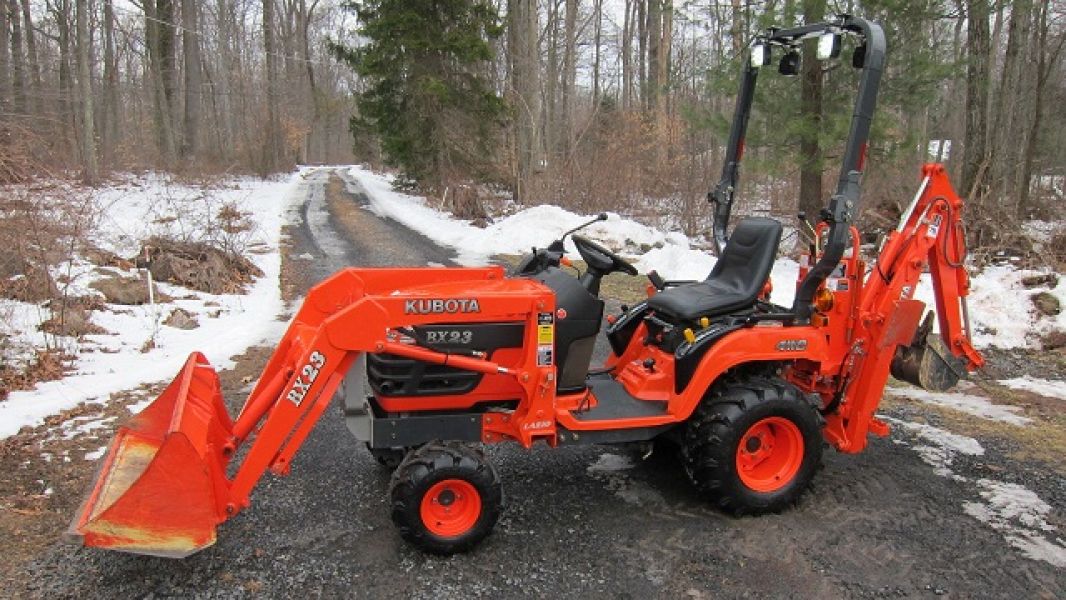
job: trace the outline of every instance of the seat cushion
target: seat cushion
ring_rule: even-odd
[[[782,225],[772,218],[750,217],[741,221],[734,230],[713,269],[705,281],[680,286],[662,291],[649,299],[648,306],[657,312],[674,319],[693,321],[704,316],[710,317],[725,314],[752,306],[768,277],[774,261],[782,232]]]
[[[691,284],[687,284],[666,290],[652,297],[648,304],[652,309],[683,320],[694,321],[703,316],[712,316],[724,314],[751,306],[755,300],[745,293],[713,281],[704,281]]]

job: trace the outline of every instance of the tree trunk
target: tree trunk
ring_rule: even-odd
[[[636,10],[637,9],[636,21],[638,28],[638,59],[637,88],[639,95],[641,110],[645,110],[647,106],[647,44],[648,38],[646,16],[646,2],[655,0],[637,0]]]
[[[8,112],[12,96],[10,56],[10,49],[8,35],[9,25],[8,4],[4,0],[0,0],[0,113],[4,113]]]
[[[1047,43],[1049,6],[1041,2],[1038,6],[1037,20],[1036,61],[1035,84],[1033,94],[1033,111],[1029,126],[1029,134],[1023,154],[1018,185],[1017,217],[1027,218],[1030,205],[1030,186],[1033,176],[1035,156],[1042,124],[1044,105],[1044,96],[1047,80],[1050,75],[1054,60],[1049,60]]]
[[[8,19],[10,23],[11,31],[10,45],[11,51],[11,65],[12,95],[14,112],[21,115],[26,113],[27,108],[25,70],[22,49],[22,25],[19,16],[18,0],[8,0]],[[1,4],[5,0],[0,0]]]
[[[660,79],[660,58],[662,35],[662,0],[647,0],[646,23],[645,31],[647,40],[646,68],[647,80],[645,93],[646,97],[645,107],[650,114],[658,111],[662,83]]]
[[[967,75],[966,122],[964,142],[964,154],[961,184],[962,193],[970,200],[982,201],[984,193],[987,165],[987,115],[990,45],[987,0],[968,0],[967,53]]]
[[[274,26],[274,0],[263,0],[263,27],[267,88],[267,118],[263,166],[264,173],[273,172],[279,166],[282,149],[280,119],[278,104],[277,63]]]
[[[661,34],[656,67],[658,71],[657,79],[659,84],[659,96],[661,108],[669,112],[668,104],[670,96],[668,92],[671,83],[669,78],[672,58],[671,54],[673,37],[673,0],[661,0]]]
[[[598,110],[601,91],[600,73],[601,67],[601,42],[603,25],[602,21],[603,5],[603,0],[594,0],[594,45],[593,68],[593,111]]]
[[[88,28],[88,0],[77,0],[76,7],[76,30],[79,98],[81,103],[82,135],[81,133],[82,146],[83,180],[89,184],[95,183],[99,177],[99,172],[97,160],[91,79],[90,50],[90,44]]]
[[[1001,197],[1007,197],[1012,193],[1020,168],[1021,154],[1027,129],[1016,125],[1016,117],[1021,110],[1019,106],[1027,103],[1030,93],[1023,85],[1022,62],[1026,59],[1023,50],[1029,42],[1032,7],[1032,0],[1015,0],[1011,9],[1006,46],[993,121],[995,130],[994,137],[998,156],[996,161],[997,167],[995,175],[997,188]]]
[[[537,0],[509,0],[508,16],[509,22],[509,33],[510,75],[515,116],[516,160],[515,200],[521,203],[531,203],[532,182],[541,154],[538,132],[540,121],[540,66],[539,62]]]
[[[118,72],[115,54],[114,33],[114,13],[112,0],[104,0],[103,11],[104,45],[104,71],[103,100],[104,104],[102,113],[104,121],[101,131],[101,148],[105,161],[109,166],[113,163],[115,151],[119,140]]]
[[[549,0],[549,5],[547,39],[548,43],[546,77],[544,96],[545,106],[543,116],[543,138],[549,166],[554,166],[557,151],[555,133],[557,125],[556,101],[559,78],[558,45],[559,17],[558,0]]]
[[[23,27],[26,43],[27,52],[31,81],[31,92],[36,100],[32,105],[36,107],[35,111],[39,111],[41,104],[43,104],[42,93],[42,84],[40,66],[38,56],[35,31],[30,10],[29,0],[21,0],[21,6],[23,21]]]
[[[232,158],[234,151],[234,120],[235,108],[231,97],[233,88],[231,80],[236,74],[232,52],[231,36],[235,28],[232,24],[234,18],[232,12],[232,5],[223,0],[218,0],[217,6],[219,43],[218,62],[216,87],[208,88],[214,91],[218,106],[218,141],[220,155],[225,159]]]
[[[184,82],[184,122],[181,151],[182,157],[187,160],[197,157],[200,151],[200,129],[202,101],[202,73],[201,69],[198,3],[193,0],[182,0],[181,5],[183,32]]]
[[[309,28],[318,0],[314,0],[309,8],[305,0],[299,0],[297,16],[298,22],[299,44],[305,70],[306,80],[305,106],[310,113],[311,120],[305,140],[304,155],[303,159],[305,163],[312,158],[312,143],[315,138],[320,119],[314,66],[311,61],[310,38]],[[318,159],[324,161],[324,156]]]
[[[177,112],[174,101],[174,90],[175,86],[173,5],[171,0],[144,0],[146,45],[149,58],[149,75],[153,101],[153,121],[157,148],[162,165],[169,166],[176,154],[175,120],[173,114]]]
[[[578,0],[565,0],[563,74],[562,96],[559,123],[560,121],[561,132],[562,154],[568,161],[572,151],[573,137],[573,108],[576,74],[576,48]]]
[[[634,0],[626,0],[625,13],[622,36],[622,50],[622,105],[627,110],[632,109],[632,98],[633,82],[632,59],[633,16],[635,9]]]
[[[816,59],[815,40],[808,40],[805,44],[801,69],[802,80],[801,87],[801,114],[804,124],[803,132],[800,138],[800,154],[799,158],[800,174],[799,208],[807,214],[809,219],[814,220],[825,203],[822,185],[822,160],[819,140],[822,124],[822,102],[823,78],[821,61]],[[826,6],[825,0],[804,0],[803,5],[804,19],[806,23],[815,23],[823,20]]]
[[[56,20],[58,33],[59,55],[59,99],[58,104],[62,135],[69,139],[69,133],[75,130],[75,120],[72,107],[74,95],[70,62],[70,27],[71,6],[69,0],[61,0],[53,12]]]

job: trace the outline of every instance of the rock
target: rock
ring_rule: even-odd
[[[149,303],[149,295],[146,281],[141,278],[130,278],[113,275],[93,281],[89,286],[103,294],[108,303],[124,305],[142,305]],[[167,296],[161,293],[155,288],[154,293],[156,303],[172,300]]]
[[[196,318],[192,313],[180,308],[175,308],[163,322],[164,325],[184,330],[189,330],[194,329],[200,326]]]
[[[1054,330],[1045,335],[1042,339],[1042,349],[1052,351],[1062,350],[1066,351],[1066,331]]]
[[[1048,292],[1041,292],[1030,296],[1034,305],[1040,313],[1046,316],[1058,316],[1061,312],[1061,304],[1057,297]]]
[[[95,246],[90,246],[82,249],[82,255],[91,263],[99,267],[112,267],[127,270],[133,268],[134,264],[111,252]]]
[[[1058,275],[1054,273],[1046,273],[1022,278],[1020,282],[1025,289],[1029,289],[1042,286],[1046,286],[1050,289],[1055,288],[1058,282]]]
[[[62,336],[79,337],[84,335],[109,333],[104,329],[90,321],[90,312],[77,306],[70,306],[55,315],[51,318],[41,323],[39,329],[44,332]]]
[[[22,272],[0,280],[0,297],[26,302],[35,303],[45,301],[56,297],[60,294],[55,282],[47,270],[24,262],[14,268]]]

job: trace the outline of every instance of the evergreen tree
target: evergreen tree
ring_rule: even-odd
[[[488,80],[493,54],[490,42],[502,33],[498,14],[491,0],[370,0],[345,3],[345,8],[355,12],[360,22],[359,34],[366,42],[357,48],[331,44],[332,52],[362,78],[366,87],[357,94],[358,115],[352,118],[351,128],[358,144],[362,133],[373,133],[379,140],[386,162],[401,169],[407,180],[429,190],[440,190],[461,180],[484,175],[490,164],[505,105]]]

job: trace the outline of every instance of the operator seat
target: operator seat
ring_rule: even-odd
[[[648,306],[662,316],[683,321],[695,321],[704,316],[709,317],[725,314],[752,306],[767,280],[775,258],[782,233],[782,225],[774,219],[762,217],[748,217],[739,222],[726,244],[724,249],[708,277],[702,282],[684,284],[667,289],[651,297],[648,301]]]

